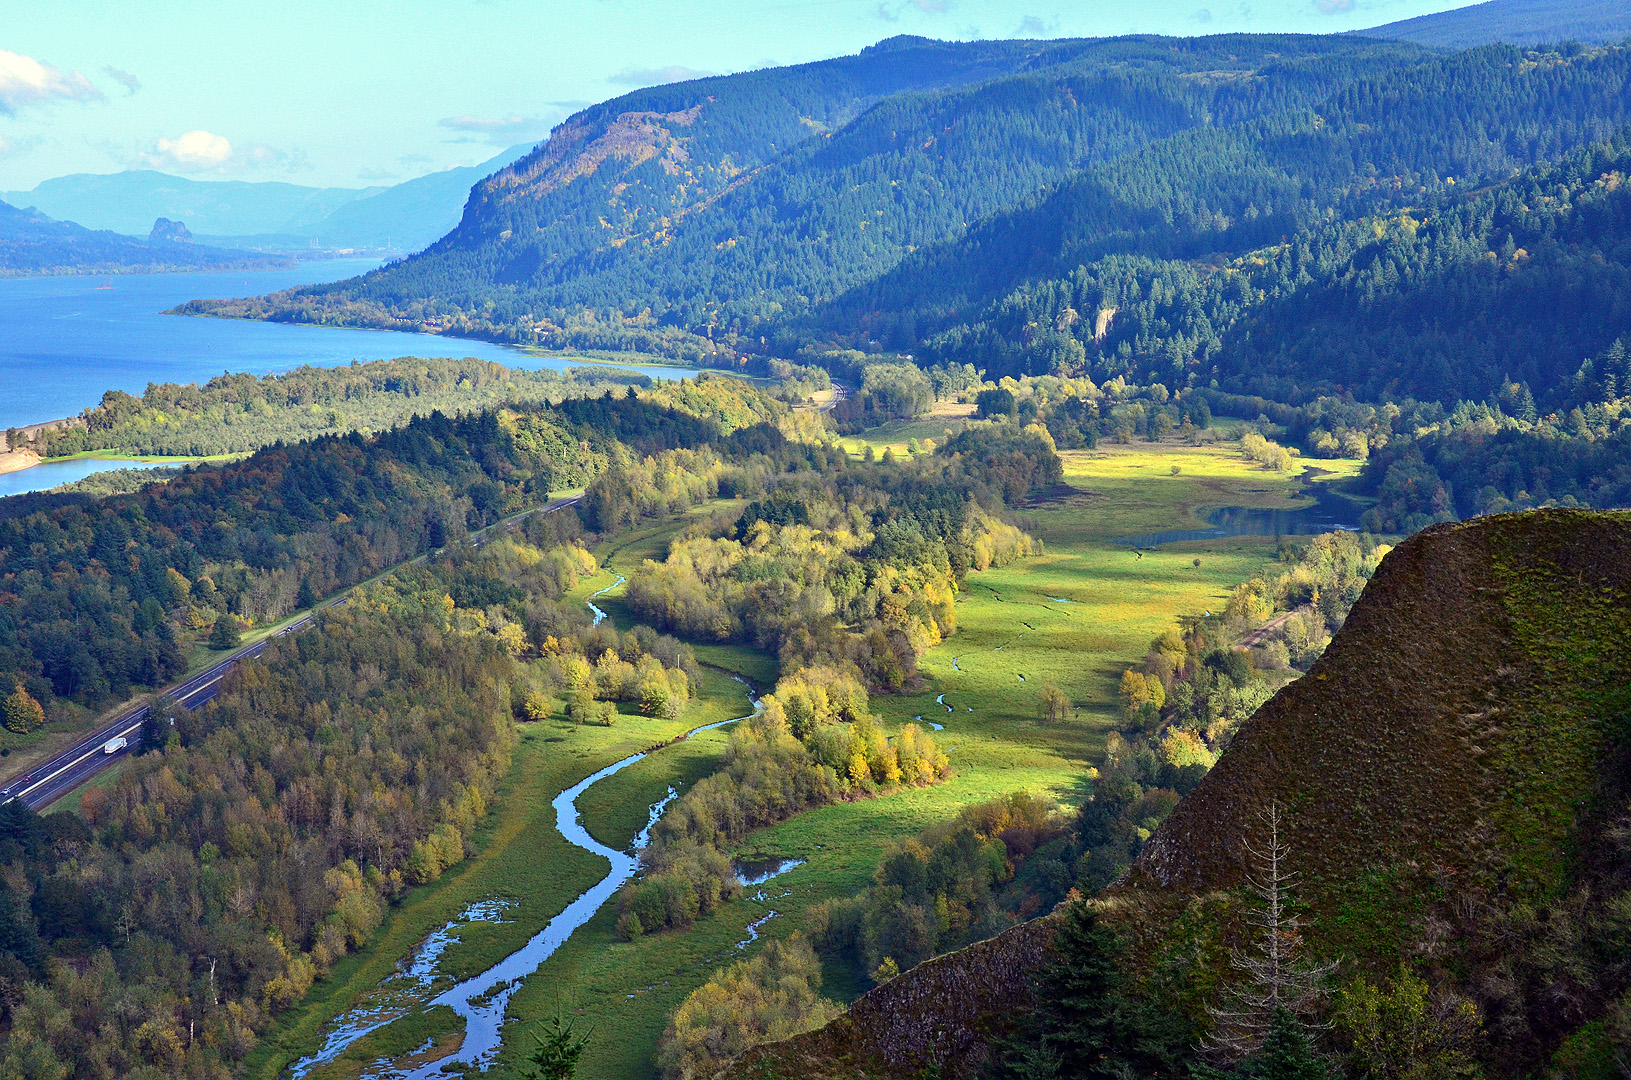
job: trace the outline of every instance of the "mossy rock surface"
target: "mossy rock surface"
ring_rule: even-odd
[[[1229,950],[1242,942],[1251,846],[1264,844],[1264,811],[1279,806],[1312,955],[1344,961],[1344,973],[1382,980],[1408,965],[1443,986],[1474,994],[1510,962],[1489,928],[1545,922],[1547,910],[1589,919],[1592,906],[1631,887],[1631,866],[1611,827],[1631,799],[1631,514],[1546,510],[1432,527],[1391,551],[1320,662],[1258,711],[1207,777],[1160,827],[1128,874],[1102,897],[1129,940],[1142,986],[1198,1019],[1230,971]],[[800,1076],[837,1079],[922,1076],[931,1039],[943,1076],[975,1074],[991,1036],[1025,1008],[1029,974],[1045,951],[1050,919],[1045,918],[912,970],[869,994],[828,1027],[748,1054],[724,1074],[732,1080]],[[1529,1075],[1590,1043],[1607,1000],[1581,998],[1573,1016],[1486,1015],[1491,1075]]]

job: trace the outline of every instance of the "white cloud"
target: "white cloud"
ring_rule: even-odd
[[[61,100],[91,101],[104,100],[105,95],[78,71],[66,72],[21,54],[0,50],[0,113],[13,114],[21,107]]]
[[[911,9],[921,14],[934,15],[947,13],[954,5],[952,0],[901,0],[895,3],[879,3],[875,10],[876,17],[883,21],[898,22],[901,15]]]
[[[0,136],[0,158],[7,157],[14,153],[16,148],[12,143],[3,136]]]
[[[124,86],[128,93],[133,95],[142,88],[141,82],[134,74],[112,65],[107,65],[102,70],[105,75]]]
[[[1027,15],[1022,18],[1013,36],[1020,38],[1041,38],[1050,37],[1056,34],[1059,28],[1059,20],[1057,16],[1050,20],[1045,20],[1035,15]]]
[[[151,150],[137,154],[136,163],[150,168],[185,173],[225,173],[279,166],[286,171],[295,171],[307,166],[304,156],[259,144],[236,148],[226,137],[201,129],[195,129],[172,139],[162,137],[153,142]]]
[[[501,117],[486,117],[471,115],[447,117],[437,121],[440,127],[466,134],[466,138],[449,141],[478,141],[500,146],[507,146],[519,143],[539,141],[548,135],[552,127],[579,103],[551,103],[551,112],[543,115],[512,115]]]
[[[1207,8],[1202,8],[1194,12],[1189,18],[1195,22],[1205,24],[1213,21],[1213,14],[1211,10]]]
[[[1319,11],[1325,14],[1344,14],[1354,11],[1356,6],[1355,0],[1317,0],[1316,5]]]
[[[144,161],[156,168],[173,168],[185,171],[220,171],[233,161],[233,146],[225,137],[200,129],[187,132],[175,139],[159,138],[156,142],[152,153],[143,155]]]
[[[635,87],[661,85],[710,77],[718,73],[705,70],[693,69],[678,65],[670,65],[665,67],[641,69],[631,67],[608,77],[608,81],[614,84]]]

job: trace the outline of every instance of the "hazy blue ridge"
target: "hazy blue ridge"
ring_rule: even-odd
[[[1356,32],[1364,36],[1403,40],[1429,46],[1461,49],[1496,43],[1531,45],[1573,40],[1591,44],[1617,43],[1631,37],[1631,5],[1621,0],[1488,0],[1479,4],[1390,23]]]

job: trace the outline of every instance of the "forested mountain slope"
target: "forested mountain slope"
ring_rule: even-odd
[[[1584,403],[1571,380],[1581,365],[1631,329],[1626,300],[1628,233],[1626,170],[1631,167],[1631,145],[1623,135],[1483,190],[1423,197],[1426,206],[1382,205],[1372,213],[1316,220],[1281,242],[1215,261],[1113,254],[1025,285],[930,339],[927,354],[947,363],[980,360],[993,372],[1043,371],[1083,363],[1101,380],[1119,375],[1181,384],[1218,380],[1223,388],[1297,403],[1319,393],[1351,393],[1369,401],[1412,398],[1445,404],[1493,398],[1510,382],[1525,383],[1542,410]]]
[[[1248,873],[1260,876],[1270,833],[1264,814],[1277,808],[1306,962],[1339,961],[1311,1015],[1335,1018],[1329,1049],[1375,1064],[1446,1067],[1418,1075],[1608,1077],[1631,1034],[1631,923],[1631,707],[1627,642],[1631,637],[1631,515],[1551,511],[1491,518],[1419,533],[1387,556],[1322,659],[1248,720],[1217,765],[1156,831],[1129,873],[1102,894],[1099,909],[1128,945],[1127,967],[1139,998],[1168,1010],[1198,1037],[1218,1027],[1222,988],[1248,977],[1230,961],[1250,944]],[[934,1060],[940,1075],[971,1075],[989,1038],[1007,1028],[1044,953],[1055,916],[913,970],[875,990],[830,1027],[747,1055],[728,1076],[909,1077]],[[1409,1046],[1365,1043],[1367,1015],[1376,1039],[1401,1038],[1412,1023]]]
[[[1466,48],[1498,42],[1519,45],[1532,45],[1572,40],[1600,44],[1622,41],[1631,36],[1631,10],[1617,0],[1488,0],[1482,3],[1382,25],[1357,32],[1363,36],[1407,40],[1423,45],[1450,48]]]
[[[1293,110],[1234,129],[1194,131],[1078,175],[1034,206],[990,219],[961,241],[917,254],[889,275],[834,303],[816,321],[831,334],[854,325],[899,348],[943,325],[950,332],[929,341],[932,356],[962,361],[965,346],[995,372],[1045,372],[1081,359],[1055,330],[1089,348],[1088,361],[1118,353],[1152,360],[1151,326],[1117,334],[1114,322],[1102,327],[1090,316],[1138,300],[1151,268],[1126,260],[1155,259],[1199,275],[1239,257],[1259,259],[1264,248],[1297,241],[1301,232],[1441,201],[1460,188],[1497,181],[1611,136],[1631,120],[1631,49],[1532,58],[1516,49],[1494,46],[1398,69],[1350,84],[1309,110]],[[1105,286],[1071,298],[1080,320],[1023,334],[989,334],[1001,298],[1022,281],[1030,291],[1083,273],[1090,278],[1106,277]],[[1193,359],[1235,315],[1228,309],[1190,327],[1178,350]],[[1293,281],[1317,267],[1293,266]],[[1219,274],[1216,284],[1243,285]]]
[[[723,339],[745,348],[780,320],[886,271],[917,247],[954,240],[981,217],[1023,204],[1073,172],[1193,128],[1229,126],[1319,101],[1344,84],[1415,59],[1415,47],[1342,38],[1227,36],[1203,39],[1130,38],[1085,41],[950,43],[894,38],[851,58],[643,90],[568,119],[545,146],[476,189],[460,227],[420,257],[354,281],[279,295],[259,303],[198,306],[198,310],[284,319],[445,327],[461,332],[551,343],[592,340],[709,356]]]

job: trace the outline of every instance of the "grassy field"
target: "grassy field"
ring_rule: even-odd
[[[967,427],[975,409],[975,405],[950,402],[938,402],[929,414],[917,419],[892,421],[857,435],[842,438],[839,443],[853,456],[859,456],[866,446],[871,446],[875,453],[880,454],[887,448],[899,455],[908,453],[910,440],[917,439],[921,446],[925,440],[931,440],[938,445]]]
[[[1200,513],[1218,506],[1291,507],[1301,479],[1265,471],[1245,461],[1229,443],[1199,448],[1172,443],[1116,446],[1064,454],[1068,490],[1020,515],[1044,553],[1003,568],[971,575],[957,607],[960,632],[922,658],[925,687],[911,695],[874,698],[874,709],[891,729],[918,716],[945,726],[935,737],[951,756],[957,775],[941,786],[824,808],[748,837],[738,856],[800,858],[805,862],[689,928],[621,943],[614,936],[615,905],[608,905],[527,980],[510,1003],[513,1026],[497,1075],[517,1075],[528,1026],[550,1015],[572,1015],[592,1037],[579,1074],[612,1080],[651,1078],[657,1041],[673,1009],[716,968],[753,952],[755,934],[781,937],[805,925],[815,903],[863,888],[886,847],[971,803],[1022,788],[1077,800],[1114,715],[1116,682],[1157,633],[1182,615],[1219,607],[1233,587],[1276,557],[1274,538],[1235,538],[1174,545],[1140,553],[1115,542],[1116,536],[1204,526]],[[379,944],[343,964],[283,1029],[281,1046],[308,1047],[319,1022],[366,994],[416,940],[472,901],[501,895],[521,900],[508,922],[475,924],[443,957],[443,970],[454,976],[478,970],[519,944],[605,869],[599,860],[566,845],[554,831],[549,799],[596,767],[669,736],[663,725],[631,716],[612,729],[576,729],[550,722],[527,729],[502,803],[480,838],[480,854],[397,909]],[[661,749],[590,789],[580,802],[586,826],[602,843],[622,847],[647,823],[649,806],[673,787],[682,791],[714,768],[729,729]],[[742,648],[711,646],[696,650],[709,669],[700,699],[676,729],[740,713],[745,694],[726,674],[736,671],[764,690],[775,680],[775,661]],[[660,558],[670,537],[687,523],[735,506],[721,502],[697,508],[681,520],[645,529],[597,552],[607,569],[579,586],[584,597],[615,582],[643,558]],[[1073,719],[1050,727],[1037,719],[1038,691],[1049,681],[1065,689],[1077,707]],[[826,994],[847,1001],[866,988],[856,972],[829,967]],[[594,599],[619,624],[627,623],[618,588]],[[271,1076],[274,1054],[261,1050],[255,1075]],[[1356,464],[1321,462],[1320,467],[1342,476]]]

